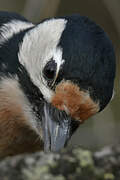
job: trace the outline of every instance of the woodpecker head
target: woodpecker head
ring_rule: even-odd
[[[76,15],[57,18],[48,19],[29,29],[24,35],[19,47],[18,58],[20,64],[19,69],[18,76],[21,87],[25,93],[29,102],[30,102],[36,121],[36,128],[44,142],[44,146],[46,151],[50,150],[57,151],[62,148],[79,125],[81,123],[98,112],[104,109],[112,97],[115,73],[115,56],[112,44],[106,33],[97,25],[86,17]]]

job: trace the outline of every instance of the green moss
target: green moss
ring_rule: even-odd
[[[65,178],[61,175],[53,176],[55,175],[50,174],[49,169],[47,166],[41,166],[43,167],[39,166],[41,167],[36,167],[30,170],[31,169],[27,170],[24,170],[24,179],[27,180],[65,180]]]
[[[76,169],[76,173],[78,174],[82,174],[80,173],[82,172],[80,167],[77,167]]]
[[[86,150],[77,149],[76,148],[73,152],[76,157],[79,161],[79,163],[82,168],[90,167],[94,167],[94,162],[93,161],[91,152]]]
[[[58,164],[58,163],[54,161],[55,162],[53,162],[49,164],[51,168],[55,168],[53,169],[57,168]]]
[[[28,169],[24,169],[23,172],[24,175],[26,180],[38,180],[43,177],[44,173],[45,174],[47,175],[49,172],[49,168],[46,164],[45,166],[35,166],[34,168]]]
[[[65,180],[65,178],[61,175],[53,177],[54,178],[50,180]]]
[[[68,161],[70,163],[75,163],[76,162],[75,158],[71,157],[67,155],[64,157],[64,160]]]
[[[111,173],[105,173],[104,175],[104,179],[107,180],[115,180],[115,178],[113,174]]]

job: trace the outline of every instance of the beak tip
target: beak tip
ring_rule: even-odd
[[[44,107],[44,115],[42,124],[43,124],[44,142],[44,148],[45,152],[51,152],[49,151],[56,152],[57,152],[61,150],[66,145],[68,140],[70,136],[70,126],[71,118],[66,115],[65,112],[58,110],[55,108],[51,106],[46,104]]]

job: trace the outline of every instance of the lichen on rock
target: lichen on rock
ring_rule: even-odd
[[[120,147],[119,145],[116,147],[109,147],[105,148],[102,150],[92,153],[91,151],[80,148],[66,149],[59,153],[48,153],[46,154],[42,152],[38,152],[31,154],[25,154],[12,157],[8,157],[0,161],[0,180],[80,180],[78,179],[85,180],[119,180],[120,178]]]

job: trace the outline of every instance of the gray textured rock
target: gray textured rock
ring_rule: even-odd
[[[118,146],[113,148],[111,147],[104,148],[104,149],[98,152],[93,153],[87,150],[84,150],[80,148],[75,148],[71,150],[65,150],[58,154],[48,153],[50,154],[44,154],[43,152],[39,152],[32,154],[26,154],[12,157],[4,158],[6,159],[0,161],[0,180],[80,180],[78,179],[85,180],[120,180],[120,146],[118,145]]]

